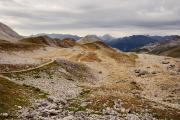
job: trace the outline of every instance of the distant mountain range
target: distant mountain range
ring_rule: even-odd
[[[47,34],[43,33],[31,36],[30,37],[32,37],[47,36],[45,37],[40,37],[44,39],[44,41],[42,39],[41,42],[49,42],[47,44],[52,43],[49,41],[56,39],[56,44],[58,43],[57,40],[63,40],[67,38],[73,40],[77,41],[80,43],[85,43],[97,41],[102,41],[114,48],[121,49],[119,50],[125,51],[129,51],[140,48],[149,44],[159,43],[163,41],[170,40],[171,40],[177,37],[176,35],[170,36],[158,36],[140,35],[135,35],[127,37],[119,38],[112,37],[111,35],[107,34],[106,34],[102,36],[92,35],[88,35],[84,37],[76,36],[78,35],[64,34]],[[23,39],[23,37],[21,36],[9,27],[6,25],[2,23],[0,23],[0,40],[5,40],[11,42],[15,42],[21,39]],[[36,39],[34,38],[30,40],[32,40],[35,42]],[[48,40],[47,39],[48,36],[49,37]],[[29,36],[28,38],[29,40]],[[40,42],[39,40],[38,42]]]
[[[167,40],[152,44],[149,44],[140,48],[139,48],[132,50],[133,52],[142,53],[146,53],[160,55],[168,56],[173,57],[180,58],[180,37],[178,36],[172,39],[168,40]]]
[[[177,35],[167,36],[157,36],[141,35],[135,35],[126,37],[118,38],[112,37],[111,35],[107,34],[106,34],[102,36],[92,35],[88,35],[84,37],[80,37],[75,35],[65,34],[45,34],[51,38],[59,38],[57,39],[71,38],[78,41],[82,43],[84,42],[84,43],[92,41],[102,41],[111,46],[112,47],[119,49],[123,51],[131,51],[129,50],[140,48],[146,45],[153,43],[157,43],[165,40],[169,40],[175,38],[176,36]]]
[[[104,41],[109,42],[116,39],[116,38],[108,34],[106,34],[102,36],[97,36]]]
[[[45,36],[45,35],[51,38],[54,38],[61,39],[61,40],[66,38],[70,38],[76,40],[82,39],[81,38],[81,37],[76,35],[66,34],[51,34],[41,33],[33,36]]]
[[[170,40],[177,37],[177,36],[174,35],[170,36],[156,36],[140,35],[135,35],[127,37],[119,38],[115,38],[107,34],[103,36],[90,35],[86,36],[83,38],[79,40],[82,44],[84,41],[84,43],[96,41],[102,41],[114,48],[121,49],[119,50],[126,51],[131,51],[129,50],[140,48],[146,45],[154,43],[158,43],[162,41]]]
[[[128,51],[132,49],[139,48],[151,43],[155,43],[170,39],[177,37],[175,36],[154,36],[138,35],[135,35],[131,36],[122,38],[118,38],[110,41],[105,41],[107,44],[115,48],[117,48],[123,51]]]

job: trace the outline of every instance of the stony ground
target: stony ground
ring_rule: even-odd
[[[180,118],[180,90],[180,60],[178,59],[168,57],[142,54],[135,55],[134,53],[123,53],[100,44],[90,44],[83,46],[76,46],[72,48],[50,48],[52,47],[31,52],[11,52],[13,53],[0,52],[1,56],[0,61],[1,64],[17,64],[21,65],[26,64],[34,64],[38,65],[50,60],[54,60],[53,64],[46,65],[34,70],[4,74],[2,75],[7,77],[12,81],[19,84],[27,86],[32,86],[45,92],[51,96],[45,99],[35,100],[30,107],[22,107],[18,113],[19,119],[56,120],[110,120],[140,120],[165,119],[176,119]],[[5,117],[8,114],[2,113]],[[11,57],[13,59],[7,59]]]

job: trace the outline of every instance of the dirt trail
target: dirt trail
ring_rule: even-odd
[[[50,60],[50,61],[45,63],[33,68],[23,69],[25,70],[12,71],[4,72],[0,72],[0,74],[4,74],[13,73],[18,73],[31,71],[35,70],[39,68],[41,68],[50,64],[56,61],[54,60]]]

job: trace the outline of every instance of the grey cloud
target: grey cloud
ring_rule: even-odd
[[[129,29],[133,28],[138,30],[142,28],[148,30],[144,32],[152,31],[156,31],[160,29],[163,29],[170,32],[170,33],[174,30],[178,31],[180,27],[180,6],[179,8],[180,1],[178,0],[117,0],[75,0],[77,1],[71,0],[37,0],[31,0],[29,3],[25,0],[0,0],[0,17],[1,18],[9,17],[14,18],[12,21],[18,21],[22,24],[13,24],[14,27],[23,31],[27,30],[30,32],[36,29],[39,33],[45,29],[50,30],[56,30],[57,32],[61,30],[78,29],[86,29],[88,34],[88,28],[107,29],[111,31],[114,29],[123,29],[121,28]],[[4,19],[0,19],[2,21],[7,21]],[[8,5],[6,6],[1,7],[3,5]]]

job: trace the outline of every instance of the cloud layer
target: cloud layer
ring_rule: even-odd
[[[9,25],[22,34],[28,35],[29,34],[34,34],[43,32],[52,33],[68,33],[81,35],[90,34],[102,34],[109,33],[118,36],[122,36],[134,34],[180,34],[180,0],[0,0],[0,21],[5,23]]]

